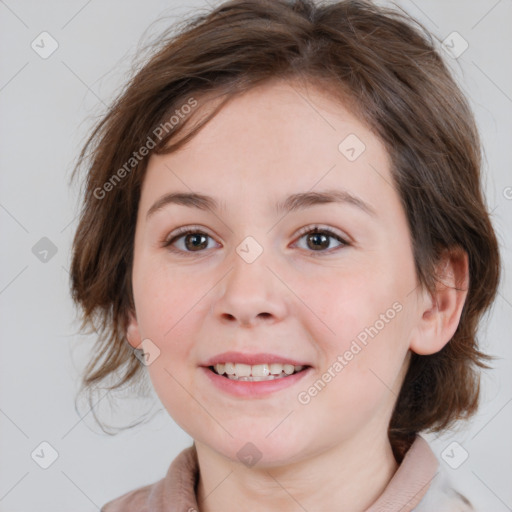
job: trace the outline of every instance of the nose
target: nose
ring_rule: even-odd
[[[254,326],[263,321],[267,322],[279,322],[284,316],[287,309],[286,299],[287,295],[285,286],[276,276],[275,270],[268,267],[263,254],[250,264],[236,254],[233,260],[233,264],[231,269],[219,285],[218,292],[211,308],[212,313],[226,323],[237,323],[241,326],[246,327]]]

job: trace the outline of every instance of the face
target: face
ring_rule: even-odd
[[[128,339],[135,348],[143,341],[149,354],[148,374],[161,401],[174,420],[199,443],[236,462],[245,451],[270,466],[307,458],[355,439],[364,442],[370,436],[384,436],[408,360],[409,349],[419,311],[410,234],[398,194],[392,184],[389,157],[382,143],[334,98],[310,86],[306,90],[293,83],[277,82],[253,89],[229,102],[187,145],[175,153],[150,157],[140,199],[134,244],[133,289],[136,310],[128,330]],[[216,357],[219,363],[282,363],[305,367],[302,371],[276,379],[251,382],[220,376],[208,368]],[[163,202],[157,210],[152,206],[170,193],[199,194],[213,198],[218,204],[200,208],[189,203]],[[298,200],[285,202],[292,194],[337,192],[330,201]],[[267,372],[263,365],[250,373]],[[181,228],[191,228],[187,235],[177,231]],[[243,374],[247,366],[239,366],[236,373]],[[287,368],[273,365],[275,373]]]

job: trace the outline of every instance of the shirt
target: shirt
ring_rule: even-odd
[[[469,501],[451,486],[450,480],[425,439],[417,435],[398,468],[381,495],[377,499],[365,512],[476,512]],[[155,483],[135,489],[109,502],[102,507],[100,512],[200,512],[196,497],[196,487],[199,475],[199,469],[196,448],[192,445],[181,452],[172,462],[165,477]]]

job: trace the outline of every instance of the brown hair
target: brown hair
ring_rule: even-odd
[[[187,19],[177,34],[163,36],[147,64],[136,73],[87,140],[72,176],[87,161],[87,178],[79,224],[74,238],[71,277],[73,300],[82,308],[82,329],[91,325],[98,334],[94,359],[87,365],[81,385],[87,390],[113,376],[118,378],[108,389],[113,390],[137,381],[144,369],[125,338],[128,312],[134,310],[131,280],[134,234],[141,187],[150,153],[169,153],[184,145],[232,97],[268,80],[301,78],[338,96],[383,142],[391,158],[393,179],[405,210],[412,238],[415,267],[420,283],[433,292],[436,284],[435,266],[443,249],[462,249],[468,253],[470,279],[468,293],[457,330],[448,344],[434,355],[413,355],[389,425],[389,437],[399,459],[416,433],[423,430],[440,431],[459,419],[469,417],[477,408],[479,392],[479,367],[488,368],[484,361],[492,359],[478,350],[476,335],[479,319],[494,301],[500,277],[500,258],[497,241],[483,198],[480,181],[481,145],[471,109],[436,49],[432,36],[422,25],[405,14],[362,0],[349,0],[321,5],[308,0],[286,1],[233,0],[220,5],[211,12]],[[222,98],[217,107],[184,137],[176,137],[193,116],[186,117],[158,138],[155,131],[192,98]],[[144,158],[132,156],[151,139],[155,146]]]

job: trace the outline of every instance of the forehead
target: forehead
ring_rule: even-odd
[[[295,82],[278,81],[264,84],[232,98],[186,145],[171,154],[150,156],[141,198],[141,208],[150,209],[149,201],[167,191],[192,192],[218,196],[226,204],[233,200],[250,197],[254,200],[271,196],[276,198],[301,191],[339,187],[350,190],[356,195],[366,195],[369,203],[378,195],[378,189],[391,184],[388,155],[381,141],[352,113],[340,102],[339,98],[309,84],[305,87]],[[203,105],[211,108],[215,101]]]

